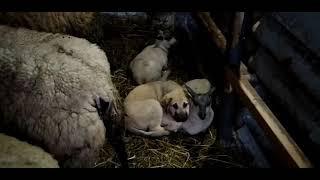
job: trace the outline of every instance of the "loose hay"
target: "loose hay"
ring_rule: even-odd
[[[216,130],[211,126],[206,132],[195,136],[187,136],[179,133],[164,137],[158,138],[153,138],[138,136],[128,132],[124,138],[126,142],[126,146],[129,159],[129,168],[187,168],[210,167],[248,167],[250,165],[245,157],[237,151],[227,151],[216,145]],[[106,42],[107,45],[105,50],[111,62],[115,62],[113,66],[112,80],[119,92],[121,102],[136,85],[128,69],[129,62],[149,43],[153,41],[154,37],[151,32],[139,32],[131,32],[131,34],[127,32],[124,34],[118,34]],[[120,163],[113,152],[112,147],[107,143],[101,151],[100,160],[96,163],[95,167],[100,168],[120,168]],[[184,72],[182,68],[170,66],[173,71],[169,78],[176,81],[181,84],[190,79],[188,73]]]

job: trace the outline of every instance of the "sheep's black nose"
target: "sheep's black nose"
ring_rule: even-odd
[[[204,113],[199,112],[199,114],[198,114],[201,120],[204,120],[206,116],[206,114]]]

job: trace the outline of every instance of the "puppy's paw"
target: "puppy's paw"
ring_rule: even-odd
[[[169,124],[161,123],[161,127],[167,127],[168,125]]]
[[[170,123],[170,124],[165,126],[164,128],[169,131],[173,132],[177,132],[182,126],[182,122],[174,122]]]

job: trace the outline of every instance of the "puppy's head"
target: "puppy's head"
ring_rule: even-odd
[[[168,114],[169,113],[176,121],[180,122],[183,122],[187,120],[189,116],[189,106],[188,99],[185,94],[183,90],[184,89],[177,89],[165,95],[162,100],[162,105]]]

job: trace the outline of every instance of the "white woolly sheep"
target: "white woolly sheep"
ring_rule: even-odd
[[[0,133],[0,168],[59,168],[58,163],[50,154],[46,152],[42,149],[41,148],[19,140],[13,137],[8,136],[4,134]]]
[[[101,21],[102,20],[99,15],[99,13],[93,12],[0,12],[0,23],[16,27],[23,27],[34,30],[53,33],[57,33],[66,34],[91,40],[95,42],[103,37],[103,33]]]
[[[39,32],[22,28],[14,28],[6,26],[0,26],[0,107],[0,132],[18,133],[20,137],[26,137],[30,143],[38,145],[51,154],[58,160],[60,165],[64,167],[87,167],[92,165],[99,150],[105,142],[105,127],[94,106],[94,97],[99,97],[111,101],[115,104],[114,113],[118,106],[117,91],[112,83],[109,64],[105,53],[94,44],[90,44],[87,40],[65,35]]]

